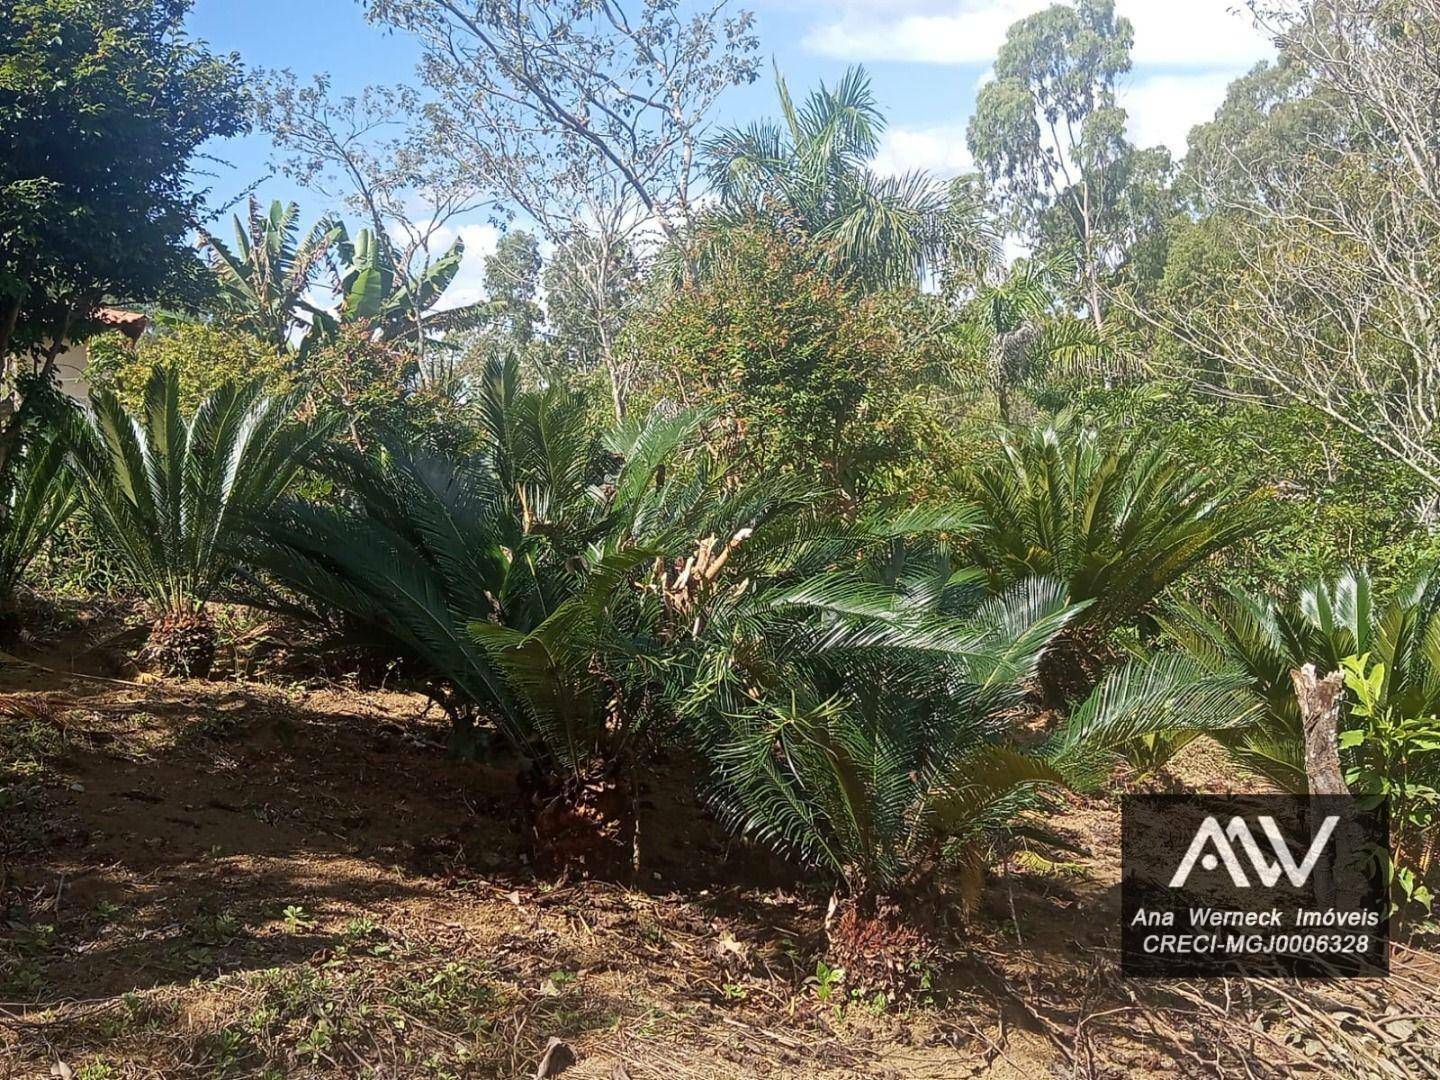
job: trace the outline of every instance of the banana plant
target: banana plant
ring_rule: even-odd
[[[413,272],[402,264],[391,242],[365,227],[352,238],[342,224],[334,242],[334,288],[339,300],[332,310],[306,303],[311,322],[301,347],[302,353],[318,344],[334,340],[346,325],[363,325],[376,340],[413,347],[436,343],[436,334],[473,327],[488,318],[495,306],[487,301],[436,310],[460,270],[466,248],[460,237],[442,254]]]
[[[257,199],[250,197],[246,221],[234,216],[234,247],[200,229],[201,245],[208,251],[210,268],[218,280],[221,312],[232,325],[265,340],[282,353],[294,349],[296,333],[303,324],[302,312],[312,310],[306,298],[333,244],[342,236],[342,226],[328,215],[316,222],[304,236],[300,237],[298,204],[275,201],[263,212]]]

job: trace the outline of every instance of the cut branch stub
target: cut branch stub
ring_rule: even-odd
[[[1306,664],[1302,668],[1292,669],[1291,675],[1301,715],[1304,741],[1304,759],[1308,791],[1313,795],[1348,795],[1349,791],[1344,779],[1338,752],[1338,728],[1339,712],[1344,696],[1343,675],[1338,670],[1318,679],[1314,664]]]

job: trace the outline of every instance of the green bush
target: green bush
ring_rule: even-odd
[[[285,359],[262,339],[243,332],[198,322],[179,322],[148,333],[133,345],[125,336],[113,332],[89,340],[86,379],[94,391],[112,391],[129,412],[140,412],[151,378],[158,368],[174,372],[178,382],[182,410],[193,411],[204,397],[227,382],[246,382],[266,378],[274,392],[286,391],[290,378]]]
[[[1339,744],[1349,763],[1345,778],[1350,789],[1361,796],[1388,800],[1390,838],[1389,871],[1392,886],[1399,889],[1400,897],[1391,896],[1398,908],[1413,904],[1431,912],[1433,900],[1432,887],[1440,845],[1440,718],[1432,712],[1414,715],[1386,705],[1388,673],[1384,662],[1371,665],[1367,654],[1342,660],[1345,684],[1354,700],[1347,710],[1351,725],[1339,733]]]
[[[820,480],[854,498],[892,486],[888,473],[915,468],[915,459],[946,438],[933,391],[924,387],[924,374],[935,362],[927,351],[934,339],[921,335],[926,298],[885,294],[866,296],[822,270],[822,253],[806,240],[777,234],[757,224],[725,228],[699,282],[667,294],[629,327],[625,346],[638,368],[641,401],[671,398],[713,413],[708,438],[725,454],[753,471],[786,469]]]

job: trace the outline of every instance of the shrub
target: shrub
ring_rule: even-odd
[[[1345,684],[1355,699],[1347,711],[1352,724],[1339,734],[1339,744],[1347,759],[1346,784],[1363,797],[1388,799],[1390,845],[1388,869],[1392,885],[1399,889],[1403,902],[1396,902],[1397,908],[1412,904],[1431,912],[1440,841],[1440,719],[1432,713],[1411,716],[1384,704],[1388,671],[1384,663],[1369,664],[1368,654],[1342,660]]]
[[[151,606],[153,621],[147,655],[168,673],[206,675],[216,650],[214,629],[206,610],[207,601],[235,567],[235,542],[248,518],[263,514],[299,471],[311,447],[324,437],[324,429],[292,422],[293,400],[265,395],[263,383],[225,383],[205,397],[188,417],[182,407],[180,377],[174,369],[155,370],[147,386],[143,413],[132,417],[114,392],[101,390],[92,398],[90,411],[72,427],[70,459],[80,495],[98,535]]]
[[[178,379],[181,409],[192,413],[203,399],[226,382],[244,383],[264,378],[273,392],[285,392],[290,378],[284,357],[262,339],[244,332],[204,323],[178,322],[146,334],[134,346],[122,335],[111,333],[89,340],[86,379],[94,391],[112,391],[128,411],[138,414],[143,410],[150,381],[157,370],[172,370]]]
[[[1041,574],[1064,582],[1071,602],[1090,602],[1049,656],[1040,673],[1045,696],[1053,705],[1089,685],[1106,654],[1109,636],[1149,612],[1159,596],[1205,560],[1254,531],[1261,521],[1256,502],[1205,471],[1185,467],[1161,446],[1142,449],[1127,439],[1080,424],[1071,414],[1063,414],[1048,426],[1006,437],[1002,457],[961,480],[961,491],[978,504],[984,526],[970,544],[969,554],[997,592],[1026,577]]]
[[[926,445],[925,432],[942,437],[931,394],[920,386],[928,359],[919,334],[906,329],[923,325],[923,298],[908,303],[888,294],[866,297],[824,271],[819,251],[802,238],[779,235],[757,224],[724,229],[709,245],[713,251],[700,282],[670,293],[631,327],[627,342],[642,381],[640,399],[667,397],[713,411],[709,439],[748,470],[782,469],[819,479],[856,499],[883,482],[889,470],[913,465],[908,459]]]

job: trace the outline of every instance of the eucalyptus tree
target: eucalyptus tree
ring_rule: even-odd
[[[1116,80],[1130,69],[1133,29],[1128,19],[1115,16],[1113,0],[1079,0],[1074,7],[1058,4],[1013,24],[995,62],[995,79],[981,88],[966,136],[978,167],[997,192],[1013,226],[1036,247],[1045,239],[1045,223],[1052,209],[1058,210],[1076,254],[1083,294],[1096,330],[1102,327],[1101,272],[1113,255],[1102,219],[1117,201],[1123,187],[1117,166],[1134,151],[1125,138],[1125,113],[1116,103]]]
[[[720,197],[724,214],[733,219],[768,219],[783,229],[796,229],[823,245],[833,271],[870,288],[917,282],[939,262],[944,252],[942,222],[948,199],[945,187],[922,171],[886,177],[870,168],[886,124],[863,68],[852,67],[831,88],[822,84],[797,107],[782,76],[775,74],[782,122],[767,121],[721,131],[705,145],[711,181]]]
[[[543,264],[537,240],[533,234],[524,230],[511,230],[498,241],[495,251],[484,261],[484,285],[487,298],[495,305],[496,320],[504,337],[521,347],[528,345],[534,340],[544,320],[544,312],[539,303],[541,269]]]

